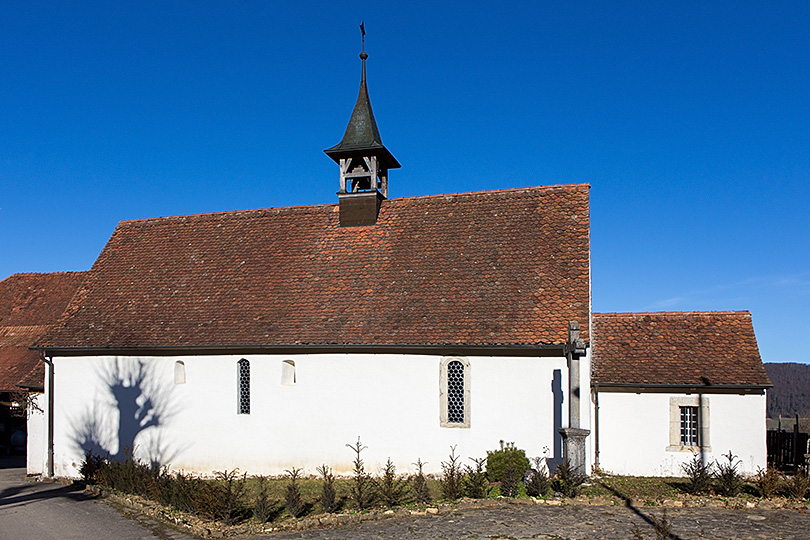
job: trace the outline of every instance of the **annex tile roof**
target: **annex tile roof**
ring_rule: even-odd
[[[589,213],[587,185],[568,185],[385,200],[376,225],[344,228],[338,226],[338,205],[306,206],[149,219],[120,222],[60,325],[36,344],[49,349],[112,347],[186,347],[307,345],[466,345],[471,346],[560,344],[566,340],[568,320],[578,320],[586,330],[589,313]]]
[[[728,311],[721,312],[598,313],[593,313],[593,377],[600,384],[714,386],[771,386],[761,360],[749,311]]]
[[[0,282],[0,391],[16,391],[21,386],[42,387],[43,368],[38,359],[38,353],[27,348],[39,338],[56,322],[75,293],[84,277],[84,272],[68,272],[66,273],[36,273],[14,274]]]

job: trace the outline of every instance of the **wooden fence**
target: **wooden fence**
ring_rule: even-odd
[[[810,447],[808,447],[808,441],[810,441],[810,434],[799,431],[798,416],[792,430],[779,429],[775,430],[768,430],[766,439],[767,449],[768,463],[775,466],[779,469],[787,471],[797,471],[799,468],[807,465],[807,457],[810,453]]]

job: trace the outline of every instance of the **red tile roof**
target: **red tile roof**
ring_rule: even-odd
[[[587,185],[568,185],[385,200],[376,226],[339,228],[337,205],[295,207],[137,220],[120,223],[90,272],[90,276],[61,326],[36,344],[47,348],[317,345],[519,345],[558,344],[566,341],[568,320],[578,320],[586,330],[589,312],[589,213]]]
[[[78,288],[85,274],[81,272],[68,272],[66,273],[37,273],[15,274],[0,282],[0,391],[14,391],[19,389],[18,385],[42,387],[43,369],[37,353],[27,348],[40,337],[55,323]]]
[[[601,385],[619,384],[642,385],[723,386],[771,386],[761,360],[749,311],[730,312],[593,313],[593,377]]]

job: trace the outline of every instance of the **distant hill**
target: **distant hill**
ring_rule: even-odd
[[[784,417],[792,417],[798,414],[803,417],[810,416],[810,365],[795,363],[764,363],[765,368],[770,379],[774,386],[767,393],[767,404],[766,409],[768,418],[778,418],[780,414]]]

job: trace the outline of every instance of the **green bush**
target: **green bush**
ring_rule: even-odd
[[[487,451],[486,470],[488,479],[492,482],[502,481],[505,472],[511,465],[518,474],[518,478],[522,478],[523,474],[530,466],[529,458],[527,458],[524,450],[516,448],[514,443],[505,443],[501,441],[501,446],[500,450],[492,451]]]

